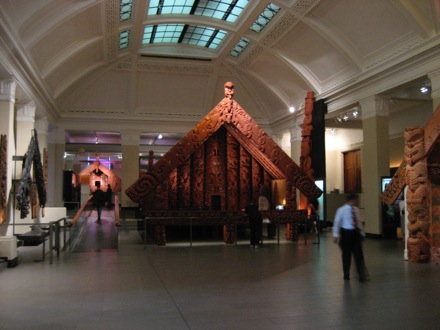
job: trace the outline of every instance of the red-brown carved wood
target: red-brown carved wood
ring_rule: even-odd
[[[225,98],[197,125],[167,153],[126,190],[126,194],[134,201],[140,204],[143,215],[156,210],[175,210],[195,212],[205,210],[240,212],[251,199],[257,202],[262,185],[269,187],[273,179],[286,179],[290,182],[286,208],[291,211],[296,210],[296,198],[294,192],[297,188],[310,198],[316,198],[322,193],[310,178],[301,174],[300,169],[290,158],[253,120],[232,98],[231,89],[225,84]],[[226,243],[233,243],[235,235],[234,225],[224,224],[223,238]],[[165,227],[158,224],[155,231],[157,244],[164,245],[166,241]]]
[[[381,196],[382,201],[389,205],[393,203],[407,184],[409,189],[406,198],[407,203],[408,221],[407,226],[409,233],[407,240],[409,261],[426,261],[430,258],[434,263],[440,263],[440,189],[436,186],[440,184],[440,156],[437,156],[440,150],[438,146],[440,134],[440,105],[424,128],[408,128],[405,132],[406,145],[404,151],[404,159],[395,175],[385,191]]]
[[[429,214],[427,165],[424,147],[424,128],[416,127],[405,128],[405,150],[404,155],[406,163],[406,183],[408,187],[406,197],[406,201],[408,216],[408,226],[409,236],[407,240],[408,254],[408,260],[413,262],[428,261],[430,257],[429,230]]]
[[[292,160],[258,125],[240,106],[236,101],[231,98],[225,97],[207,116],[188,133],[168,152],[157,162],[155,163],[150,171],[141,177],[126,190],[126,193],[129,198],[143,206],[148,195],[154,193],[154,188],[161,182],[168,179],[169,174],[178,166],[183,163],[215,133],[221,127],[227,123],[234,127],[237,132],[240,132],[242,138],[248,141],[247,148],[252,149],[249,151],[259,155],[264,155],[270,163],[260,164],[265,167],[271,164],[276,167],[301,191],[310,198],[317,198],[322,193],[310,178],[301,174],[298,166]]]

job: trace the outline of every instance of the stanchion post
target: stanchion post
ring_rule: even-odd
[[[54,223],[52,222],[50,222],[49,225],[49,240],[50,258],[50,264],[54,263],[53,262],[53,227]],[[43,259],[44,261],[45,250],[44,245],[45,247],[45,240],[44,238],[43,245]]]
[[[190,248],[192,248],[192,219],[194,218],[190,217]]]
[[[63,249],[65,252],[66,248],[66,231],[67,221],[65,217],[63,219]]]
[[[146,249],[146,217],[144,217],[143,221],[144,227],[143,225],[144,229],[143,227],[144,231],[144,249]]]

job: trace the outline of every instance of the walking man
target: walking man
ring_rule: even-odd
[[[365,235],[363,223],[358,207],[358,196],[355,194],[348,194],[346,203],[337,209],[335,216],[333,226],[333,241],[339,245],[342,251],[342,257],[344,280],[350,280],[350,270],[352,255],[354,258],[360,282],[369,281],[369,276],[365,265],[362,244]]]

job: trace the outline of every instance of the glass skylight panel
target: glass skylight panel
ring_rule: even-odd
[[[226,35],[226,31],[215,29],[210,27],[178,24],[163,24],[151,26],[153,25],[146,26],[144,30],[143,44],[154,43],[182,43],[191,45],[216,49]]]
[[[120,20],[121,22],[124,21],[131,19],[132,11],[132,7],[133,5],[132,0],[121,0],[120,3]]]
[[[190,14],[192,8],[194,4],[195,0],[151,0],[150,5],[148,11],[148,15],[172,14]]]
[[[244,38],[241,38],[231,51],[230,54],[231,56],[236,57],[240,56],[240,55],[250,43],[251,42],[247,39],[243,37]]]
[[[250,0],[207,0],[203,1],[189,0],[151,0],[148,10],[148,15],[183,14],[190,14],[214,18],[231,22],[235,22]]]
[[[215,49],[217,48],[226,35],[226,31],[215,29],[210,27],[198,26],[189,26],[182,40],[182,43]]]
[[[264,28],[273,18],[279,11],[280,9],[281,8],[271,2],[263,11],[259,16],[256,21],[252,24],[250,29],[256,33],[260,33]]]
[[[160,25],[153,25],[155,26],[150,25],[145,27],[144,32],[143,40],[143,44],[154,43],[178,43],[183,30],[185,25],[181,24],[162,24]]]
[[[131,31],[127,30],[119,33],[119,49],[124,49],[128,48],[129,44],[129,40],[130,32]]]

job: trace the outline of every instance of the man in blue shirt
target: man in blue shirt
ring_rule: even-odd
[[[344,280],[350,280],[350,269],[352,255],[354,258],[360,282],[369,281],[369,276],[365,265],[362,245],[362,241],[365,235],[363,223],[358,207],[358,196],[355,194],[348,194],[346,203],[337,210],[335,216],[333,226],[333,241],[339,245],[342,251],[342,256]]]

